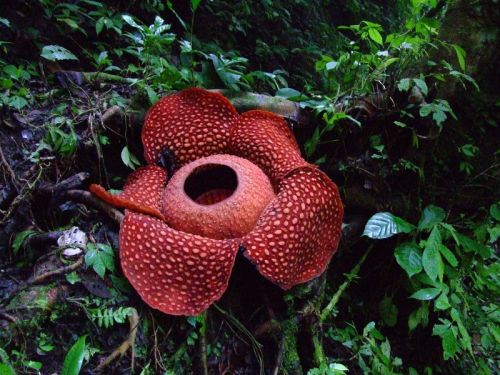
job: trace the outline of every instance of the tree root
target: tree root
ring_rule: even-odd
[[[137,311],[135,308],[131,308],[131,313],[128,318],[129,320],[130,330],[128,338],[124,342],[102,361],[100,365],[96,367],[95,371],[101,372],[111,364],[115,359],[120,358],[131,348],[131,367],[133,373],[135,359],[135,355],[134,348],[138,325],[139,325],[139,316]]]

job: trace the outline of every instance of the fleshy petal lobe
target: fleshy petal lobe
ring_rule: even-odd
[[[230,143],[230,152],[236,155],[247,159],[262,168],[274,183],[278,182],[282,177],[292,170],[299,167],[307,165],[306,161],[301,157],[300,151],[292,132],[283,118],[270,112],[259,110],[254,110],[243,113],[240,117],[235,127],[231,130]]]
[[[168,227],[163,221],[144,215],[131,212],[127,212],[120,230],[120,255],[123,271],[125,275],[142,298],[148,305],[165,313],[175,315],[197,315],[206,309],[216,300],[220,298],[226,289],[238,249],[238,241],[230,240],[215,240],[174,230]]]
[[[262,214],[253,231],[243,238],[243,244],[246,249],[245,255],[257,266],[261,274],[284,289],[288,289],[295,285],[309,280],[321,274],[325,269],[337,248],[340,236],[343,209],[336,185],[322,172],[311,166],[296,169],[283,178],[279,186],[279,192],[277,196]]]
[[[145,157],[148,163],[152,164],[157,162],[159,155],[163,149],[167,149],[174,153],[179,167],[202,157],[225,152],[228,144],[230,130],[238,116],[237,112],[228,99],[218,93],[214,93],[198,88],[190,88],[160,99],[148,112],[142,132],[142,139],[145,151]]]
[[[151,165],[140,168],[133,172],[128,178],[124,186],[122,194],[113,195],[106,191],[103,187],[94,184],[90,186],[90,191],[101,199],[116,207],[129,209],[136,212],[140,212],[154,216],[163,220],[163,215],[160,210],[160,203],[163,190],[167,180],[167,174],[165,170],[157,166]]]

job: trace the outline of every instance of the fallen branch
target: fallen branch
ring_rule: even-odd
[[[128,336],[126,340],[117,348],[109,355],[105,358],[102,362],[94,371],[101,372],[112,363],[115,359],[120,358],[130,349],[131,351],[131,368],[133,373],[135,357],[134,347],[136,338],[137,330],[139,323],[139,316],[137,310],[134,308],[130,308],[131,312],[128,318],[130,327],[130,331]]]
[[[110,205],[96,197],[91,193],[87,191],[79,190],[67,190],[63,195],[66,199],[85,204],[93,207],[103,212],[104,213],[117,223],[121,224],[124,214]]]
[[[54,270],[49,271],[36,276],[32,276],[26,281],[19,284],[4,298],[3,302],[5,303],[14,297],[16,294],[32,285],[40,284],[44,282],[48,279],[56,276],[63,275],[70,273],[80,268],[83,264],[83,257],[81,257],[73,263],[69,265],[58,268]]]
[[[86,172],[80,172],[58,183],[54,184],[47,184],[41,185],[38,189],[39,192],[52,195],[68,190],[74,189],[81,188],[89,177],[91,175]]]

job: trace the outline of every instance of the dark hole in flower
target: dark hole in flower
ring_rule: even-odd
[[[202,205],[211,205],[223,201],[232,195],[238,186],[238,180],[236,172],[231,168],[225,165],[217,164],[205,164],[194,169],[184,182],[184,189],[187,195],[193,200]]]

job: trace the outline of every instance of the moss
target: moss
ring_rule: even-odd
[[[301,366],[300,359],[297,349],[297,340],[298,326],[296,322],[292,319],[291,320],[287,320],[281,323],[281,327],[283,335],[284,346],[283,359],[283,367],[286,373],[291,374],[304,374]]]

